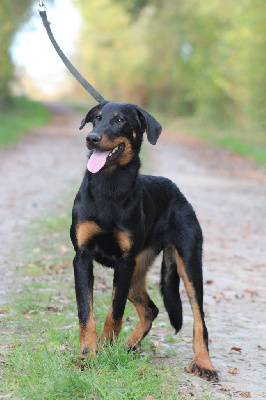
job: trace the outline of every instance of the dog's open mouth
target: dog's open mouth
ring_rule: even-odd
[[[113,163],[123,152],[125,148],[125,144],[121,143],[113,149],[112,150],[104,151],[98,149],[94,150],[90,157],[88,161],[87,168],[90,172],[95,173],[96,173],[101,170],[104,166],[109,166],[109,164]]]

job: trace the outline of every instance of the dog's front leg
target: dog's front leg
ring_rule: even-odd
[[[93,357],[97,354],[97,339],[96,324],[93,315],[93,283],[94,279],[93,272],[93,264],[91,259],[83,253],[77,253],[73,262],[74,267],[75,285],[77,306],[78,310],[79,324],[80,353],[79,354],[80,358]]]
[[[122,326],[122,320],[126,303],[130,285],[135,265],[135,261],[126,259],[120,259],[117,263],[114,270],[113,289],[111,304],[106,318],[103,330],[101,336],[101,345],[104,345],[104,340],[109,340],[111,344],[114,339],[118,337]]]

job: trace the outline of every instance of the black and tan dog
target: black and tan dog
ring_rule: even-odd
[[[93,125],[93,131],[86,136],[87,147],[91,150],[85,175],[73,206],[73,220],[71,228],[71,237],[76,253],[74,260],[74,272],[79,321],[80,358],[95,356],[98,350],[96,328],[93,312],[93,260],[103,265],[114,269],[113,290],[112,299],[101,336],[101,344],[118,336],[121,329],[123,315],[127,299],[134,304],[140,321],[127,339],[127,345],[134,349],[140,347],[141,341],[148,333],[158,313],[158,309],[149,296],[146,289],[146,273],[158,254],[163,250],[163,257],[161,273],[161,292],[170,321],[177,333],[182,327],[182,306],[179,291],[180,278],[183,279],[193,312],[194,320],[194,360],[185,370],[211,380],[218,380],[218,375],[211,363],[208,352],[208,332],[204,321],[203,302],[202,258],[202,232],[193,209],[174,183],[165,178],[151,176],[139,175],[140,162],[139,155],[144,132],[146,131],[149,143],[155,144],[161,132],[161,127],[154,117],[136,105],[115,103],[105,101],[91,109],[81,123],[80,130],[90,121]]]

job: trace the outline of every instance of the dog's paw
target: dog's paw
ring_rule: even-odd
[[[218,382],[219,380],[218,374],[217,371],[210,369],[208,369],[195,363],[192,363],[184,368],[187,373],[191,373],[200,377],[204,379],[204,378],[210,381]]]
[[[131,341],[127,341],[126,348],[127,346],[128,352],[133,351],[141,351],[141,341],[139,341],[133,344],[132,343]]]
[[[81,349],[79,353],[79,357],[80,359],[93,358],[97,355],[97,349],[90,349],[89,347],[85,347]]]

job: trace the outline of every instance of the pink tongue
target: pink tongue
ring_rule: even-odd
[[[96,173],[105,165],[108,154],[109,156],[109,151],[105,151],[95,150],[90,157],[87,164],[87,169],[92,173]]]

